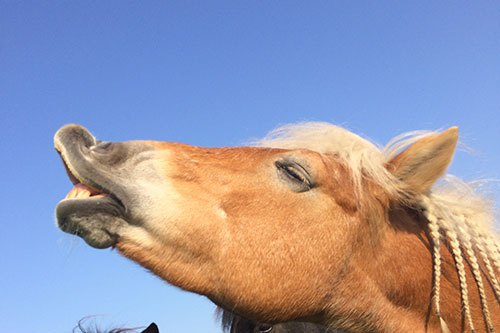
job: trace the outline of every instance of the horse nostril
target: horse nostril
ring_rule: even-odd
[[[259,331],[263,333],[267,333],[272,331],[273,330],[273,326],[268,324],[261,324],[259,327]]]
[[[97,141],[97,143],[90,148],[90,150],[96,152],[100,152],[104,153],[112,144],[112,142],[108,141]]]

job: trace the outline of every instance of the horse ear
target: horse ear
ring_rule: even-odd
[[[388,169],[398,178],[410,186],[411,189],[417,193],[423,193],[427,191],[445,171],[452,160],[458,139],[458,127],[452,127],[442,133],[419,140],[400,153],[391,160],[388,165]]]
[[[156,324],[154,322],[150,324],[146,329],[141,332],[142,333],[159,333],[159,330]]]

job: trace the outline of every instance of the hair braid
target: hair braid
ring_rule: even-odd
[[[497,272],[500,272],[500,258],[499,247],[500,245],[496,239],[488,232],[479,228],[475,228],[475,226],[470,223],[468,218],[466,218],[467,226],[469,227],[469,231],[472,235],[476,241],[476,246],[478,250],[481,254],[485,265],[493,285],[496,297],[500,303],[500,284],[496,274],[494,268],[496,268]],[[493,262],[493,265],[490,263]]]
[[[440,237],[441,239],[440,228],[440,224],[437,216],[433,214],[430,210],[430,205],[426,204],[423,212],[424,216],[428,219],[429,223],[428,228],[429,226],[430,233],[433,243],[433,271],[434,279],[433,294],[434,303],[436,314],[440,321],[441,329],[443,333],[450,333],[446,323],[442,317],[440,311],[440,290],[441,268]],[[422,201],[427,202],[427,197],[424,197]]]
[[[496,267],[498,272],[500,272],[500,263],[499,248],[500,244],[497,243],[489,237],[485,237],[485,241],[488,253],[491,258],[493,262],[495,267]]]
[[[493,331],[493,325],[491,319],[486,297],[485,291],[482,279],[479,264],[471,242],[471,238],[468,232],[461,227],[459,225],[457,228],[459,232],[459,237],[461,241],[469,260],[472,270],[478,289],[481,303],[483,310],[483,314],[490,330]],[[460,221],[465,222],[465,217],[462,215],[456,216]]]
[[[468,293],[467,285],[465,268],[462,253],[460,247],[460,243],[456,232],[450,228],[445,228],[446,236],[448,237],[451,248],[459,277],[460,286],[462,297],[463,309],[465,313],[467,320],[472,331],[475,331],[471,315],[470,308]]]
[[[474,239],[475,247],[477,251],[480,255],[488,273],[490,279],[492,283],[496,298],[500,300],[500,285],[490,259],[490,253],[487,249],[487,243],[484,236],[475,229],[477,228],[472,227],[468,221],[468,217],[464,216],[467,228],[467,233]]]

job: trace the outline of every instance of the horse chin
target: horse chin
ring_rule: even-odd
[[[57,224],[59,228],[65,232],[76,235],[84,239],[87,244],[95,248],[103,249],[114,246],[117,243],[120,231],[127,225],[122,213],[122,207],[113,199],[107,196],[101,197],[91,197],[84,199],[64,199],[57,205],[56,212]]]

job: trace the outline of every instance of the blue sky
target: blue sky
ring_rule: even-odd
[[[213,315],[214,307],[206,298],[173,288],[115,252],[90,248],[83,241],[59,231],[54,224],[54,208],[72,187],[53,148],[52,136],[65,123],[80,123],[104,140],[151,139],[182,142],[204,146],[236,146],[261,135],[281,124],[306,120],[328,121],[345,126],[382,144],[403,131],[460,126],[461,140],[475,150],[471,153],[458,152],[450,171],[468,180],[479,178],[500,178],[500,3],[492,1],[76,1],[0,1],[0,177],[1,181],[0,238],[0,331],[35,332],[70,332],[78,320],[88,315],[101,314],[95,320],[104,327],[116,325],[141,326],[157,321],[161,332],[220,332]],[[489,189],[498,204],[498,184]]]

